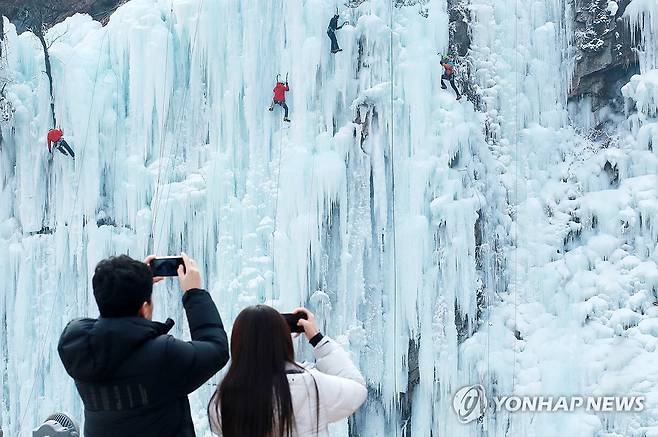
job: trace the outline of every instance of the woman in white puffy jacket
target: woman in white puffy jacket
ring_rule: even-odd
[[[208,411],[211,428],[214,433],[226,437],[328,437],[327,425],[345,418],[354,413],[366,399],[367,392],[364,380],[347,353],[340,345],[319,333],[313,313],[300,307],[293,313],[305,313],[306,317],[298,322],[312,346],[316,361],[315,366],[305,365],[295,362],[290,328],[282,315],[272,308],[264,305],[257,305],[245,309],[237,317],[232,328],[231,343],[231,362],[228,372],[209,402]]]

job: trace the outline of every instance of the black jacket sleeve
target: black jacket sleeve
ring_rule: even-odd
[[[179,395],[188,394],[194,391],[225,366],[229,358],[229,352],[227,336],[217,309],[211,297],[207,291],[198,289],[187,290],[183,297],[183,305],[185,309],[191,333],[191,341],[181,341],[172,337],[168,337],[165,352],[165,363],[173,390]]]

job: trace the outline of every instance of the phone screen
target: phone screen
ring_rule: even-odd
[[[304,328],[296,324],[301,319],[305,319],[307,318],[306,314],[302,313],[294,313],[296,314],[288,313],[284,313],[281,315],[285,318],[291,332],[292,333],[300,333],[304,332]]]
[[[182,257],[159,257],[161,258],[156,258],[151,261],[150,266],[152,273],[154,277],[170,277],[178,275],[177,271],[179,266],[184,264]]]

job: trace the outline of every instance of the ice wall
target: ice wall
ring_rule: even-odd
[[[370,0],[342,14],[351,23],[337,33],[343,52],[332,57],[325,29],[336,4],[317,0],[269,1],[133,0],[118,10],[105,28],[83,16],[75,16],[49,30],[58,119],[77,155],[76,160],[46,154],[49,96],[40,48],[33,35],[17,35],[9,23],[2,70],[11,80],[6,92],[18,110],[12,123],[2,125],[0,236],[7,250],[0,252],[7,273],[0,278],[0,354],[2,358],[2,425],[8,435],[22,435],[54,410],[67,410],[80,419],[83,407],[54,350],[59,332],[70,318],[96,314],[89,281],[95,263],[108,255],[188,252],[202,263],[209,288],[228,326],[243,306],[267,301],[283,311],[304,303],[317,312],[325,331],[347,346],[367,377],[369,400],[351,421],[334,426],[336,436],[579,435],[641,435],[656,431],[655,321],[658,282],[656,218],[658,127],[655,120],[655,9],[650,1],[633,0],[628,23],[641,31],[643,71],[627,85],[628,111],[605,133],[585,130],[587,113],[572,121],[565,107],[572,68],[570,3],[562,1],[471,0],[473,81],[482,103],[480,110],[440,88],[437,52],[447,51],[448,19],[444,0],[395,9],[390,2]],[[648,394],[648,410],[639,415],[562,415],[488,414],[482,423],[460,425],[451,409],[452,394],[462,385],[482,382],[489,394]],[[176,318],[175,335],[187,336],[178,288],[172,282],[155,291],[156,319]],[[280,108],[267,112],[276,75],[289,73],[292,124],[282,123]],[[199,435],[208,435],[204,410],[216,379],[191,397]],[[309,357],[302,344],[299,357]]]
[[[643,75],[634,78],[624,91],[629,100],[629,114],[609,114],[607,126],[592,126],[587,108],[572,120],[566,110],[566,98],[571,81],[571,3],[559,1],[535,1],[529,2],[472,0],[473,37],[472,58],[486,111],[490,147],[498,162],[510,209],[509,244],[505,250],[509,293],[498,293],[498,301],[490,310],[488,324],[465,343],[466,362],[479,362],[478,374],[490,393],[562,395],[644,394],[647,398],[647,408],[642,414],[598,414],[590,412],[563,414],[499,414],[488,417],[478,430],[483,434],[504,435],[577,435],[581,436],[650,435],[655,431],[656,400],[654,371],[644,367],[655,360],[655,339],[653,331],[658,274],[655,217],[658,194],[658,162],[653,139],[655,122],[650,120],[653,97],[649,59],[654,58],[655,40],[653,2],[632,2],[627,11],[642,10],[641,17],[629,20],[642,33]]]
[[[2,422],[9,435],[23,433],[52,411],[65,409],[82,418],[81,404],[56,355],[56,339],[64,324],[73,317],[96,314],[89,281],[95,263],[109,255],[126,252],[136,257],[185,251],[201,261],[210,289],[228,325],[243,306],[270,301],[283,310],[305,303],[318,313],[325,331],[350,348],[368,380],[370,397],[349,428],[347,422],[335,425],[335,435],[401,435],[403,427],[419,436],[457,423],[448,407],[454,387],[463,385],[458,374],[458,329],[463,337],[476,329],[477,290],[492,285],[492,253],[474,257],[482,241],[493,241],[494,200],[484,197],[497,183],[488,179],[488,150],[481,131],[482,117],[467,103],[440,89],[437,52],[447,47],[447,15],[444,1],[427,2],[427,19],[415,7],[393,8],[389,2],[367,2],[342,14],[351,23],[337,34],[344,52],[330,56],[326,27],[335,3],[312,1],[235,2],[134,0],[118,10],[104,29],[84,15],[71,17],[49,31],[58,119],[77,155],[75,162],[59,154],[48,156],[44,143],[49,121],[47,89],[39,46],[30,34],[17,35],[9,23],[7,68],[13,80],[7,91],[18,110],[12,125],[2,127],[2,238],[7,247],[0,260],[8,269],[2,280],[3,399]],[[156,318],[175,317],[175,334],[186,335],[179,291],[172,283],[155,291]],[[280,111],[267,112],[276,74],[289,75],[292,124],[284,125]],[[193,411],[201,436],[206,432],[205,405],[214,387],[210,383],[193,395]]]

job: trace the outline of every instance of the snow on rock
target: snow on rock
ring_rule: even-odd
[[[638,111],[645,116],[650,117],[658,115],[658,68],[644,73],[640,75],[634,75],[631,79],[629,83],[622,88],[622,92],[625,97],[633,100]]]
[[[617,2],[615,1],[610,0],[607,4],[606,11],[608,11],[609,15],[614,16],[616,15],[619,9],[619,6]]]

